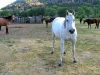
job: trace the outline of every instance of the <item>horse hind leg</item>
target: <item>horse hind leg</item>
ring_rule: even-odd
[[[96,23],[95,30],[97,28],[98,30],[99,26],[99,23]]]
[[[90,30],[91,28],[91,23],[90,25]]]
[[[99,23],[98,21],[97,28],[98,30],[99,27]]]
[[[94,23],[97,25],[95,25],[95,29],[98,28],[98,23]]]
[[[55,35],[52,31],[52,39],[53,45],[51,54],[55,53],[54,52],[54,48],[55,40]]]

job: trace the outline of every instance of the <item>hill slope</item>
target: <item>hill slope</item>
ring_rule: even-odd
[[[96,4],[100,5],[98,4],[100,4],[100,0],[16,0],[16,1],[7,6],[1,9],[3,10],[8,9],[12,11],[17,10],[21,12],[34,7],[35,6],[41,6],[39,5],[43,6],[46,5],[47,7],[48,4],[53,5],[51,4],[56,4],[60,5],[58,4],[63,5],[64,3],[67,7],[71,7],[69,6],[67,6],[71,4],[70,3],[76,4],[72,6],[73,9],[73,7],[76,8],[73,6],[77,6],[77,7],[82,4],[84,3],[88,3],[90,5],[94,6]]]

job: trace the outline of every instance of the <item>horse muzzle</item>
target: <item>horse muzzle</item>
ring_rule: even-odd
[[[70,29],[69,31],[72,35],[75,31],[75,29]]]

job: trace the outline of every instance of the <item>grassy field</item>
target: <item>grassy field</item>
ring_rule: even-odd
[[[92,28],[90,29],[87,28],[87,24],[84,25],[77,22],[76,25],[78,34],[76,46],[76,54],[78,62],[76,64],[74,63],[73,62],[71,47],[71,43],[70,42],[66,42],[65,44],[66,54],[63,55],[63,62],[62,67],[58,67],[59,56],[60,50],[60,43],[58,38],[56,39],[55,46],[55,53],[53,54],[51,54],[52,46],[52,41],[51,28],[51,24],[49,24],[49,28],[45,28],[45,24],[15,24],[9,25],[9,33],[7,36],[5,33],[5,27],[2,27],[2,29],[0,32],[0,75],[100,75],[100,34],[100,27],[99,29],[95,29],[95,25],[92,25]]]

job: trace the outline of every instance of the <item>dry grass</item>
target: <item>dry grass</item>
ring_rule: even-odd
[[[55,48],[55,52],[54,54],[50,54],[50,53],[52,49],[52,42],[51,29],[51,25],[49,25],[49,28],[45,28],[45,24],[20,24],[14,24],[9,26],[9,33],[11,34],[6,35],[5,32],[5,27],[2,27],[2,31],[0,31],[0,75],[99,75],[100,73],[100,38],[99,40],[100,34],[100,28],[98,29],[94,29],[94,24],[90,30],[89,28],[88,30],[87,25],[83,25],[78,23],[76,25],[78,33],[78,40],[76,46],[76,51],[77,55],[78,63],[74,64],[73,62],[71,48],[71,43],[69,42],[66,43],[66,50],[67,54],[63,55],[63,63],[62,67],[58,67],[58,64],[60,49],[59,39],[56,39]]]

